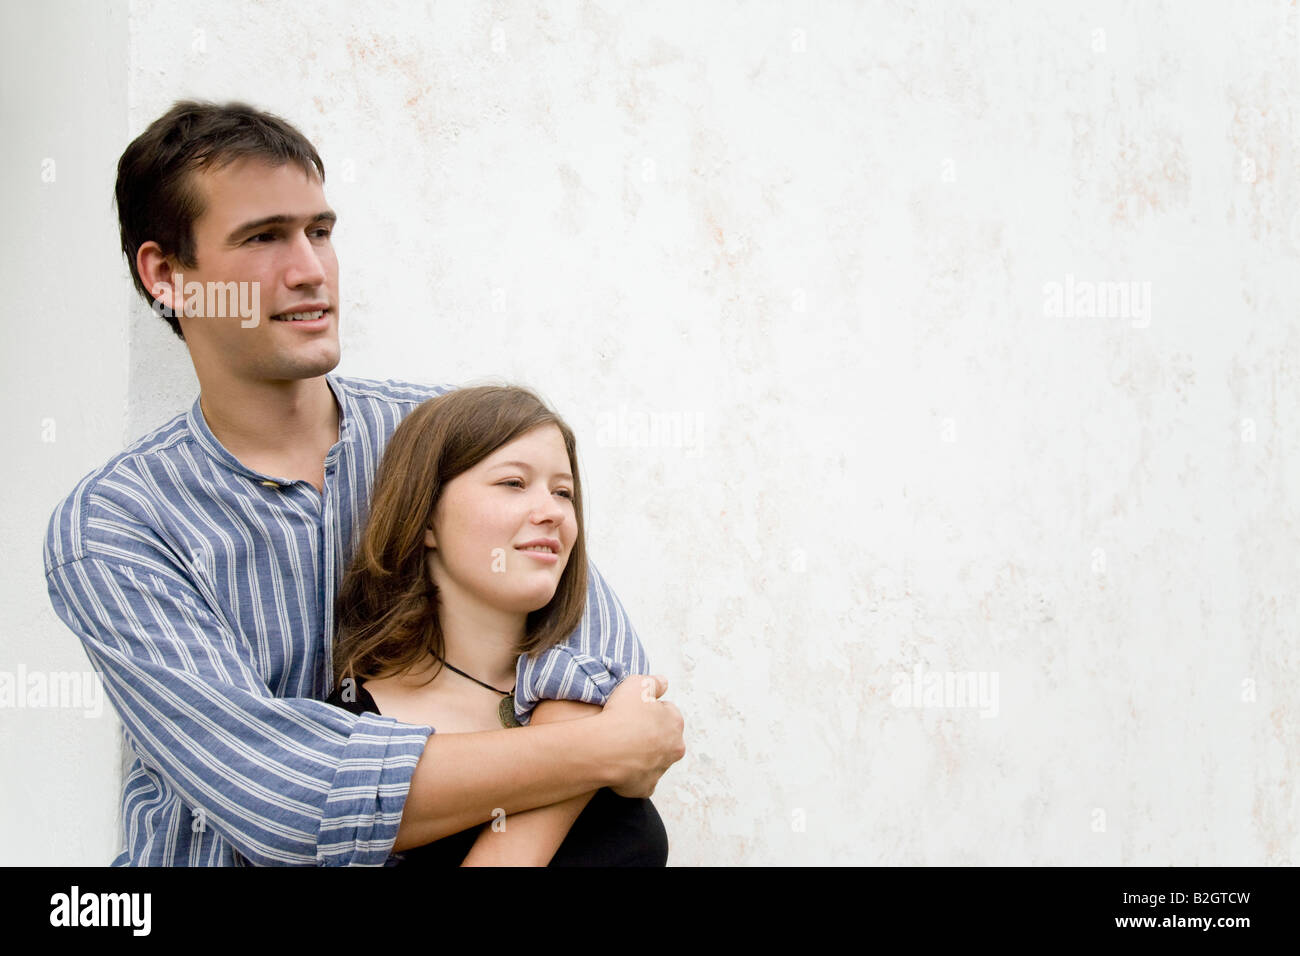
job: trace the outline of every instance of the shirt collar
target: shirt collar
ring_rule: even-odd
[[[200,398],[196,398],[187,416],[189,428],[197,443],[211,457],[233,472],[261,482],[272,482],[279,485],[291,484],[293,479],[267,475],[247,467],[222,445],[212,432],[202,412]],[[357,414],[350,395],[332,373],[325,376],[339,409],[339,440],[333,448],[352,443],[355,430],[353,420]]]

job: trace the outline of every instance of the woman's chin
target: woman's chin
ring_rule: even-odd
[[[502,607],[516,613],[531,613],[542,609],[550,603],[555,593],[555,588],[551,586],[531,589],[522,589],[513,593],[502,603]]]

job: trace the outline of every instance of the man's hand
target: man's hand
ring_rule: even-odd
[[[656,699],[666,691],[665,679],[635,675],[626,678],[608,698],[602,711],[594,716],[523,728],[470,733],[430,735],[412,776],[393,850],[398,852],[436,840],[489,820],[497,807],[512,815],[560,803],[607,786],[624,797],[649,797],[665,770],[684,755],[681,715],[673,704]]]
[[[609,787],[622,797],[642,798],[649,797],[665,771],[685,755],[682,715],[671,702],[659,700],[668,688],[666,679],[659,676],[631,675],[621,682],[608,699],[598,719],[603,721],[612,749],[611,758],[614,777]]]

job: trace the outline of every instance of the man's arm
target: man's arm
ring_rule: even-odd
[[[138,552],[127,561],[86,556],[48,567],[47,574],[55,611],[80,638],[140,757],[155,776],[245,859],[257,865],[382,865],[402,830],[406,846],[427,842],[487,820],[497,806],[510,813],[555,803],[608,784],[653,789],[655,779],[680,756],[680,717],[670,703],[656,702],[657,707],[622,706],[594,721],[471,735],[439,735],[377,715],[354,715],[316,699],[275,697],[241,654],[239,638],[208,606],[191,583],[160,559]]]
[[[408,783],[423,751],[430,728],[413,727],[373,715],[357,716],[314,699],[275,697],[241,652],[241,640],[160,551],[134,547],[114,558],[96,555],[46,565],[53,608],[80,639],[163,803],[177,799],[248,862],[262,865],[383,864],[396,834]],[[169,863],[164,832],[138,841],[136,862]]]
[[[515,696],[517,714],[521,722],[528,723],[531,710],[542,700],[568,700],[603,705],[621,681],[630,675],[649,673],[648,660],[640,641],[615,593],[593,564],[589,562],[587,599],[584,617],[577,630],[564,642],[536,656],[522,655],[518,664]]]
[[[539,724],[591,715],[620,696],[626,701],[656,702],[666,686],[661,679],[653,690],[638,681],[629,689],[625,678],[648,671],[646,654],[621,604],[594,564],[589,561],[587,598],[584,619],[566,641],[536,657],[522,656],[518,664],[515,696],[517,717],[527,725],[535,712]],[[531,789],[519,804],[520,813],[498,803],[488,812],[499,818],[503,810],[508,816],[505,830],[483,832],[465,861],[466,865],[546,865],[599,785],[608,786],[625,797],[649,797],[660,775],[683,754],[681,717],[672,704],[659,704],[671,709],[671,716],[660,714],[658,753],[645,752],[648,760],[631,784],[608,775],[594,787],[582,786],[593,778],[570,776],[562,797],[551,800],[540,799],[541,789]],[[433,840],[487,820],[483,806],[472,802],[462,806],[476,806],[476,813],[458,819],[459,826],[444,822],[433,829],[415,821],[422,816],[420,803],[409,805],[395,849],[401,849]],[[564,751],[551,757],[531,750],[525,757],[534,763],[529,780],[555,766],[554,760],[564,758]],[[591,738],[599,725],[592,721],[575,721],[587,735],[578,742],[584,753],[594,745]],[[533,740],[514,730],[517,742],[526,744]],[[676,721],[670,732],[666,722]],[[647,712],[642,719],[657,716]]]
[[[646,677],[621,682],[599,714],[589,719],[563,721],[539,726],[472,734],[433,735],[414,773],[394,850],[421,845],[490,820],[502,810],[507,816],[550,805],[609,786],[624,796],[648,797],[665,770],[684,755],[681,716],[673,704],[658,699],[667,687],[663,678]]]

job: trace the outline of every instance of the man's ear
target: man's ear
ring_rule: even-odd
[[[174,301],[174,288],[173,284],[176,272],[172,259],[164,254],[157,242],[149,241],[142,244],[137,251],[136,260],[136,268],[145,287],[157,302],[171,310],[173,315],[179,316],[183,302],[184,290],[180,290],[181,302]]]
[[[426,547],[432,549],[436,549],[436,539],[432,527],[427,527],[425,533],[425,539],[424,539]]]

